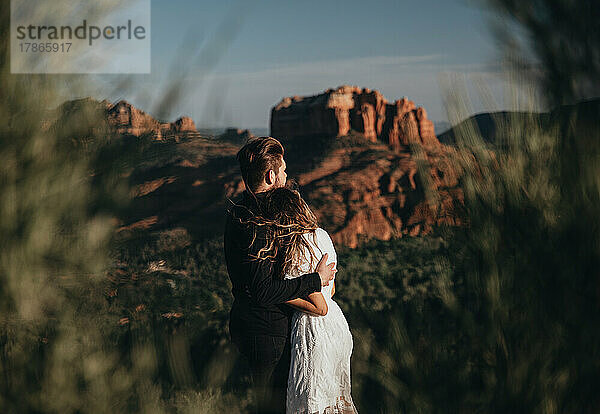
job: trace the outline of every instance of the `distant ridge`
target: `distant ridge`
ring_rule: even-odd
[[[149,135],[156,139],[177,138],[186,135],[194,135],[198,134],[194,121],[189,117],[183,116],[172,122],[162,122],[124,100],[120,100],[114,103],[105,100],[99,101],[89,97],[85,98],[67,101],[54,110],[56,119],[62,122],[81,122],[83,116],[90,116],[93,111],[99,111],[109,126],[121,134],[128,134],[136,136]]]
[[[553,118],[566,113],[579,113],[591,119],[593,118],[600,119],[600,97],[588,100],[572,105],[566,105],[548,112],[541,112],[537,113],[533,112],[502,111],[487,113],[480,113],[472,116],[464,120],[455,126],[438,135],[439,142],[449,145],[456,145],[456,130],[463,128],[470,123],[476,127],[484,141],[491,145],[503,145],[502,140],[498,140],[497,132],[500,125],[505,124],[510,121],[523,122],[527,120],[533,120],[543,127],[547,126]]]

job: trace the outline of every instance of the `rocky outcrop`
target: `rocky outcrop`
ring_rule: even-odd
[[[107,112],[109,123],[116,128],[118,133],[125,133],[137,136],[139,136],[149,131],[155,131],[160,132],[160,123],[154,118],[125,101],[122,100],[114,104],[107,103]]]
[[[229,142],[234,144],[243,145],[246,141],[255,136],[247,129],[227,128],[224,133],[216,137],[220,140]]]
[[[414,102],[405,98],[389,103],[379,91],[345,85],[334,89],[330,89],[321,94],[308,97],[286,97],[271,110],[271,135],[278,138],[291,138],[316,135],[333,136],[345,136],[352,130],[361,134],[371,142],[381,141],[386,143],[395,151],[410,148],[412,144],[419,143],[429,148],[440,146],[439,142],[435,136],[433,123],[428,119],[424,108],[416,107]],[[407,130],[413,126],[417,128],[416,142],[412,142]]]
[[[271,135],[282,140],[286,149],[289,175],[297,177],[301,187],[301,193],[336,242],[351,247],[357,246],[361,240],[373,238],[385,240],[406,235],[427,234],[439,225],[462,225],[463,195],[457,184],[461,173],[457,157],[457,149],[440,143],[435,135],[433,123],[428,119],[426,110],[405,98],[389,103],[379,91],[351,86],[342,86],[314,96],[285,98],[272,109]]]
[[[272,109],[271,116],[271,135],[277,137],[289,137],[313,135],[340,136],[346,135],[350,129],[350,109],[354,108],[354,100],[351,90],[345,91],[342,86],[339,91],[329,91],[323,94],[309,97],[301,97],[297,96],[284,98],[279,104]]]
[[[85,98],[67,101],[58,107],[49,112],[48,117],[44,123],[44,128],[59,127],[63,130],[67,130],[76,135],[84,136],[92,130],[101,135],[111,131],[120,134],[127,134],[139,137],[145,134],[152,139],[179,142],[181,138],[196,138],[201,136],[197,130],[193,120],[189,117],[183,116],[172,122],[162,122],[127,102],[123,100],[113,103],[106,100],[99,101],[92,98]]]
[[[333,146],[315,167],[306,169],[304,160],[295,161],[300,150],[289,141],[285,142],[289,175],[298,179],[301,193],[319,219],[320,224],[331,233],[334,242],[355,248],[364,239],[374,239],[387,240],[393,237],[414,236],[428,234],[440,225],[461,226],[464,220],[462,211],[463,199],[462,191],[458,187],[458,181],[462,172],[456,161],[458,150],[450,147],[416,153],[411,151],[394,151],[383,143],[362,142],[349,136],[336,138]]]
[[[192,119],[184,116],[172,123],[160,122],[148,114],[125,101],[121,100],[114,104],[104,101],[106,108],[109,123],[120,133],[125,133],[137,136],[150,133],[159,139],[189,132],[196,132],[196,128]]]
[[[171,128],[172,132],[176,133],[191,132],[196,132],[197,130],[194,121],[190,117],[185,116],[181,117],[171,124]]]

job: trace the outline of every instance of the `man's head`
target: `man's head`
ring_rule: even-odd
[[[264,192],[273,188],[281,187],[285,186],[287,177],[285,170],[286,164],[283,158],[284,150],[280,142],[274,138],[270,137],[251,138],[238,152],[237,157],[240,167],[243,179],[247,189],[254,193]]]

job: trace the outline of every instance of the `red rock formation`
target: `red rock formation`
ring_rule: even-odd
[[[378,91],[345,85],[314,96],[285,98],[271,110],[271,135],[280,138],[290,138],[315,135],[328,135],[343,136],[348,134],[351,129],[364,135],[368,140],[375,142],[379,140],[385,142],[396,151],[417,143],[429,147],[436,147],[440,145],[434,133],[433,124],[427,117],[426,111],[422,107],[417,108],[413,101],[403,98],[391,104]],[[407,135],[406,130],[417,126],[417,135],[413,141]]]
[[[458,183],[461,172],[456,161],[456,149],[442,144],[436,138],[432,122],[428,119],[426,110],[405,97],[390,104],[378,91],[349,86],[343,86],[312,97],[286,98],[272,110],[271,135],[282,139],[285,146],[290,174],[298,179],[303,197],[308,201],[323,226],[329,231],[336,242],[352,247],[357,246],[362,238],[374,238],[386,240],[392,237],[430,233],[437,225],[460,225],[463,221],[461,212],[463,199]],[[337,136],[332,150],[318,145],[319,136]],[[322,160],[316,166],[307,168],[310,150]],[[366,141],[358,141],[349,136],[350,129],[365,136]],[[294,156],[302,152],[302,159],[295,164]]]
[[[457,188],[460,169],[455,161],[456,149],[449,147],[423,153],[426,163],[423,171],[428,177],[423,177],[417,166],[417,159],[411,151],[393,151],[383,143],[372,143],[362,144],[354,142],[349,138],[341,137],[341,144],[331,151],[316,168],[302,172],[303,166],[294,166],[295,147],[286,148],[289,169],[291,175],[296,177],[301,187],[300,192],[316,214],[320,223],[332,236],[334,242],[352,247],[359,245],[362,239],[373,239],[387,240],[393,237],[412,236],[430,233],[437,225],[459,225],[463,224],[462,211],[463,196],[461,190]],[[427,185],[437,198],[432,200],[427,199]]]
[[[126,101],[122,100],[114,104],[104,101],[103,102],[106,107],[109,123],[116,128],[119,133],[126,133],[138,136],[148,133],[153,134],[156,138],[160,139],[166,136],[175,135],[177,139],[179,133],[196,132],[196,128],[192,119],[184,116],[171,123],[160,122],[151,116],[135,107]]]
[[[350,129],[349,109],[354,108],[353,94],[342,87],[335,91],[329,91],[324,94],[310,97],[286,97],[276,106],[272,109],[271,120],[271,135],[279,137],[285,137],[315,135],[327,135],[342,136],[347,134]]]
[[[350,87],[341,87],[312,98],[292,97],[284,99],[274,110],[282,131],[288,131],[287,139],[283,140],[289,177],[298,180],[301,193],[318,217],[320,225],[329,232],[336,243],[352,247],[359,245],[362,239],[380,239],[427,234],[440,225],[459,225],[463,223],[462,194],[458,184],[461,173],[456,148],[440,144],[433,133],[432,125],[423,109],[416,108],[413,102],[404,98],[389,105],[379,92]],[[222,216],[229,203],[228,198],[235,199],[244,189],[235,155],[239,148],[239,138],[251,134],[244,130],[229,130],[234,139],[203,139],[183,140],[177,143],[177,157],[167,156],[136,176],[132,214],[123,226],[123,234],[138,228],[152,231],[170,226],[178,226],[192,229],[200,235],[222,234]],[[173,123],[162,123],[123,101],[116,104],[94,102],[107,116],[112,125],[124,132],[139,134],[153,132],[158,138],[166,133],[189,134],[193,126],[192,120],[184,118]],[[368,139],[356,138],[351,129],[366,135]],[[294,139],[302,135],[311,138]]]
[[[393,150],[397,151],[403,148],[408,148],[409,146],[405,131],[408,125],[404,119],[406,115],[416,110],[415,103],[404,98],[396,101],[391,105],[387,105],[386,110],[386,123],[381,138],[382,141],[387,143]]]
[[[418,107],[415,114],[419,130],[419,135],[422,141],[425,146],[439,146],[440,144],[435,135],[433,122],[427,118],[427,113],[425,109],[421,107]]]
[[[132,105],[125,101],[121,100],[115,104],[107,107],[108,118],[111,125],[115,126],[119,133],[126,133],[138,136],[150,131],[160,132],[160,122],[144,112],[136,108]]]
[[[224,133],[218,136],[219,140],[237,144],[238,145],[243,145],[246,141],[254,136],[249,130],[245,129],[231,128],[227,128]]]
[[[354,98],[356,111],[351,114],[353,120],[351,128],[364,134],[366,138],[373,142],[377,141],[378,137],[381,135],[385,118],[386,106],[387,102],[381,93],[367,89],[362,90],[357,89],[358,92],[352,91]]]
[[[188,132],[194,132],[197,130],[194,121],[190,117],[184,116],[178,119],[170,125],[174,133]]]

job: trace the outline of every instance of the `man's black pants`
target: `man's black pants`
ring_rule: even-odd
[[[287,386],[291,355],[289,339],[284,337],[261,335],[246,336],[236,335],[232,332],[232,339],[249,363],[252,373],[255,396],[255,406],[253,412],[263,414],[285,414],[286,400]]]

